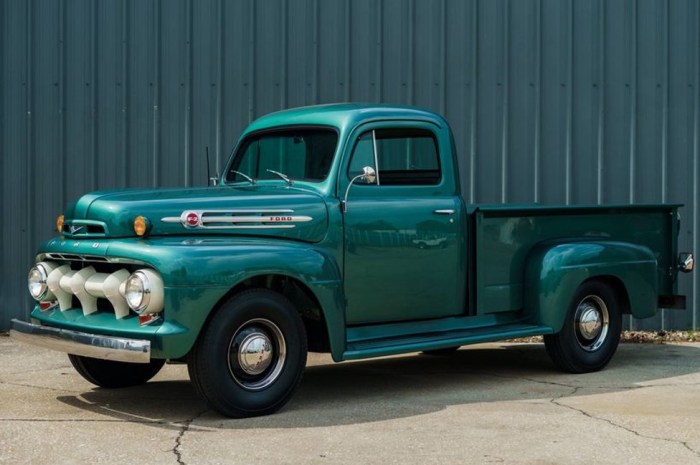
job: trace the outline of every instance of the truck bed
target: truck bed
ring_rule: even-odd
[[[471,261],[470,280],[471,314],[481,315],[499,312],[517,311],[523,308],[525,263],[534,246],[547,241],[556,242],[598,240],[627,242],[649,248],[657,258],[659,294],[673,294],[675,284],[667,271],[671,265],[670,260],[678,254],[673,249],[678,229],[677,210],[680,205],[551,206],[475,205],[469,209],[470,252],[476,259]]]

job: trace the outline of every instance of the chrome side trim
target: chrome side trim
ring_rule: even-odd
[[[236,210],[191,210],[183,211],[179,217],[164,217],[160,220],[165,223],[179,223],[187,229],[212,229],[216,230],[227,229],[290,229],[295,227],[296,223],[302,223],[312,221],[313,217],[301,215],[291,215],[295,211],[290,209],[262,209],[258,210],[246,209],[238,209]]]
[[[250,223],[273,222],[287,223],[294,222],[307,222],[312,220],[312,217],[306,216],[290,216],[276,217],[279,219],[273,219],[275,215],[270,215],[266,216],[208,216],[203,218],[202,222],[221,223]]]
[[[107,360],[135,363],[150,363],[151,341],[115,337],[91,334],[45,326],[12,319],[12,325],[9,336],[18,341],[66,353]]]

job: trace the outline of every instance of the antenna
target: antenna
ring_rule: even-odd
[[[207,186],[211,185],[212,179],[210,175],[210,166],[209,151],[209,147],[207,146],[205,147],[206,155],[207,177]]]
[[[216,186],[217,181],[219,180],[219,177],[218,172],[215,178],[211,177],[211,173],[209,171],[209,147],[207,144],[206,148],[207,156],[207,185],[210,186]]]

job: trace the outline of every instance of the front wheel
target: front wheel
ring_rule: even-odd
[[[196,389],[212,408],[224,415],[237,418],[271,414],[288,402],[301,379],[307,356],[307,343],[304,325],[295,308],[284,296],[265,289],[253,289],[235,296],[218,309],[204,331],[188,360],[188,371]]]
[[[142,364],[99,359],[69,354],[68,356],[71,363],[78,373],[85,379],[91,383],[104,388],[120,388],[140,385],[145,383],[157,374],[164,365],[165,360],[159,359],[152,360],[148,363]]]
[[[562,370],[574,373],[586,373],[600,370],[606,366],[614,354],[619,343],[621,331],[621,308],[620,299],[612,287],[600,281],[588,281],[579,286],[569,305],[563,328],[558,334],[544,336],[545,348],[553,362]]]

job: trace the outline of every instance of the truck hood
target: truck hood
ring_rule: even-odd
[[[135,236],[134,221],[139,215],[147,219],[148,236],[179,235],[228,235],[271,236],[318,243],[324,236],[327,229],[327,206],[321,196],[308,190],[285,186],[257,186],[242,187],[217,187],[182,189],[159,189],[155,190],[131,189],[93,192],[85,195],[66,209],[63,236],[71,238],[124,237]]]

